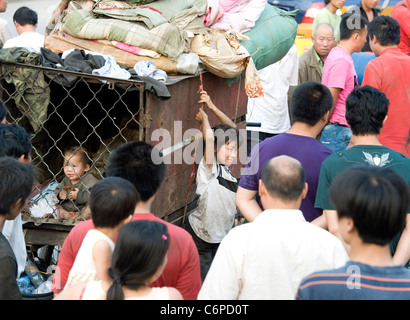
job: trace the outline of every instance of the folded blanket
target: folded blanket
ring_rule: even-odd
[[[120,41],[130,45],[137,46],[147,49],[152,50],[170,58],[176,58],[185,50],[185,42],[181,33],[178,27],[171,23],[166,23],[154,28],[150,30],[138,24],[120,20],[112,19],[99,19],[93,18],[89,11],[81,9],[69,14],[63,26],[63,31],[73,36],[84,39],[97,40],[105,39],[112,41]]]

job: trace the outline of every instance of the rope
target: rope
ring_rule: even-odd
[[[193,162],[192,160],[191,168],[188,185],[186,198],[183,215],[182,223],[186,222],[185,221],[186,214],[188,205],[189,196],[191,192],[193,183],[196,175],[195,174],[195,160],[198,142],[197,140],[197,144],[195,147],[195,151],[192,157]],[[135,7],[121,8],[122,9],[138,8],[149,9],[154,11],[160,14],[170,23],[172,22],[160,11],[159,10],[146,5],[140,5]],[[200,83],[199,85],[198,92],[202,92],[204,90],[203,79],[203,75],[198,65],[197,69],[198,69]],[[187,47],[188,51],[192,53],[192,51],[188,44],[189,43],[185,43],[186,47]],[[120,8],[105,8],[102,10],[118,9]],[[201,129],[202,125],[200,124],[198,128],[199,132]],[[203,103],[201,107],[203,111],[204,106]],[[167,219],[168,213],[165,215],[165,219]]]

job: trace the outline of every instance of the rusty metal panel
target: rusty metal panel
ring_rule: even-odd
[[[149,94],[147,95],[145,106],[146,118],[150,121],[149,126],[146,130],[146,141],[154,145],[159,145],[160,141],[152,140],[154,131],[158,129],[164,129],[170,132],[173,144],[180,142],[183,138],[179,132],[182,127],[182,133],[189,129],[198,130],[199,126],[194,117],[201,106],[198,102],[199,98],[200,76],[183,80],[173,85],[168,86],[171,96],[170,100],[162,101]],[[195,198],[195,179],[190,191],[189,185],[192,166],[183,162],[175,164],[175,156],[167,166],[167,173],[164,181],[156,196],[152,208],[153,213],[160,217],[167,217],[176,211],[185,207],[186,202],[191,203]],[[215,105],[238,124],[238,128],[245,128],[245,118],[247,102],[247,97],[244,90],[244,78],[228,86],[225,80],[210,73],[205,73],[203,77],[203,86],[210,96]],[[209,111],[208,113],[211,126],[218,124],[218,119]],[[239,164],[231,171],[239,178]]]

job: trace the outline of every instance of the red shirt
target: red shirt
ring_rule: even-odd
[[[170,245],[168,253],[168,261],[161,276],[156,281],[151,284],[152,287],[159,287],[166,286],[176,288],[182,295],[185,300],[196,300],[202,284],[201,279],[199,257],[197,249],[190,234],[185,230],[178,226],[163,220],[150,213],[146,214],[134,214],[134,220],[149,220],[162,222],[167,225],[170,238]],[[91,219],[76,225],[69,233],[63,244],[58,260],[52,288],[54,293],[59,293],[64,287],[70,271],[83,240],[87,232],[95,227]]]
[[[407,142],[410,137],[410,56],[405,55],[397,48],[389,48],[381,52],[380,56],[370,61],[366,67],[363,80],[362,85],[369,85],[380,90],[385,94],[389,101],[389,105],[388,116],[379,138],[381,144],[388,147],[409,157],[410,155],[410,146]]]
[[[410,54],[410,4],[408,0],[404,0],[396,4],[390,16],[398,21],[400,25],[400,33],[401,37],[400,42],[398,46],[400,50],[404,53],[408,55]]]

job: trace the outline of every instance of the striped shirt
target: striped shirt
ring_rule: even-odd
[[[349,261],[346,265],[338,269],[313,273],[302,281],[299,287],[297,294],[296,299],[301,300],[410,300],[410,271],[402,266],[382,267],[376,267],[352,261]]]

